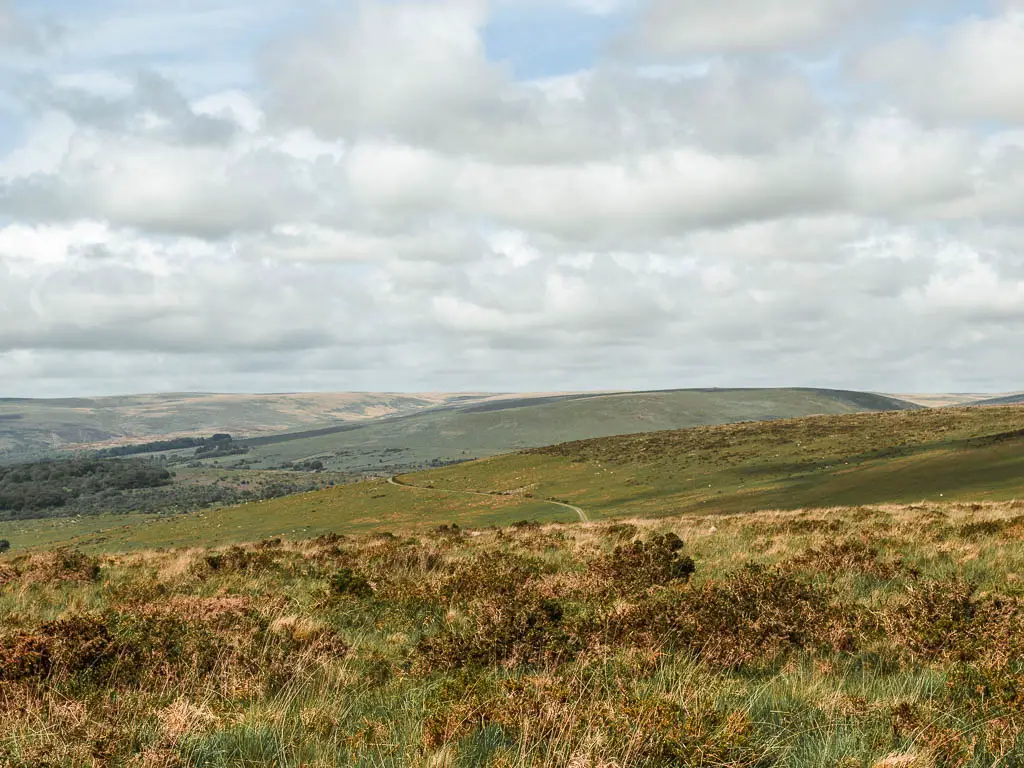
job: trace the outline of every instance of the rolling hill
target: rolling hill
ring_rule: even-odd
[[[521,520],[578,522],[577,513],[550,500],[580,508],[589,520],[695,514],[727,516],[761,510],[902,503],[1007,501],[1024,498],[1024,408],[1008,406],[837,415],[697,428],[594,439],[546,447],[401,477],[402,486],[376,480],[273,500],[170,518],[130,516],[1,524],[0,535],[19,547],[65,543],[110,550],[241,542],[281,535],[297,538],[321,534],[420,530],[454,522],[463,528],[508,524]]]
[[[1016,393],[997,397],[990,397],[974,401],[971,405],[984,406],[992,406],[1005,405],[1024,404],[1024,393]]]
[[[252,450],[246,461],[255,468],[272,468],[296,461],[316,459],[334,471],[387,473],[426,467],[432,464],[488,457],[522,449],[587,438],[746,421],[755,421],[811,415],[911,409],[917,406],[885,396],[867,393],[813,389],[706,389],[624,393],[518,397],[443,406],[400,417],[387,418],[296,433],[261,437],[244,442]]]
[[[329,469],[350,472],[419,468],[442,462],[482,457],[564,441],[617,434],[738,421],[917,407],[904,401],[868,393],[807,389],[757,390],[719,389],[629,393],[490,394],[472,393],[389,394],[382,393],[233,395],[217,394],[175,394],[53,400],[0,399],[0,461],[10,462],[48,456],[56,452],[225,433],[244,438],[254,468],[274,468],[310,458],[321,459]],[[235,464],[238,460],[210,463],[214,466]]]
[[[221,432],[244,436],[258,435],[407,413],[448,403],[484,400],[492,396],[430,394],[286,394],[248,395],[187,393],[90,398],[48,399],[0,398],[0,456],[34,457],[60,450],[90,445],[101,446]]]

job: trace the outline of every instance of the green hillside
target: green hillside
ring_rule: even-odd
[[[955,501],[1003,501],[1024,498],[1024,407],[927,410],[831,416],[718,426],[595,439],[528,451],[401,477],[404,487],[380,480],[179,517],[118,517],[0,524],[0,536],[20,548],[63,542],[109,550],[241,542],[271,536],[305,537],[328,533],[423,530],[456,522],[462,528],[509,524],[524,520],[574,522],[580,518],[570,509],[550,502],[559,500],[580,508],[589,520],[681,514],[719,515],[760,510],[863,505],[888,502]]]
[[[425,467],[431,463],[488,457],[522,449],[587,438],[746,421],[787,418],[817,414],[837,414],[917,408],[909,403],[869,393],[812,389],[709,389],[610,394],[591,394],[509,399],[432,409],[404,417],[383,419],[290,435],[278,435],[246,441],[253,451],[247,458],[257,468],[272,468],[291,462],[316,458],[334,471],[400,471]]]
[[[462,402],[464,396],[371,394],[362,393],[249,395],[191,393],[90,398],[50,399],[0,398],[0,459],[24,460],[83,445],[142,441],[175,435],[204,435],[220,431],[241,435],[262,434],[410,412],[451,402]]]
[[[972,405],[985,406],[1024,404],[1024,393],[1016,393],[1003,396],[983,399],[973,402]]]
[[[730,513],[772,508],[785,509],[893,502],[916,502],[924,499],[1002,500],[1024,497],[1024,408],[1010,407],[948,409],[822,417],[724,426],[583,441],[424,474],[417,479],[440,487],[489,491],[523,487],[538,497],[562,498],[587,509],[591,516],[656,515],[694,511]]]

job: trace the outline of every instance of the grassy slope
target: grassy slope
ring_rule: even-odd
[[[913,406],[882,396],[862,393],[804,389],[747,390],[688,390],[529,400],[510,403],[494,402],[368,423],[343,432],[279,441],[267,444],[257,441],[249,458],[260,460],[259,466],[277,466],[284,462],[317,457],[334,470],[370,470],[385,466],[407,468],[438,459],[481,458],[526,448],[578,439],[742,421],[795,417],[816,414],[839,414]]]
[[[1024,495],[1024,437],[1012,433],[1024,429],[1024,408],[951,409],[814,418],[766,423],[735,425],[586,441],[427,473],[421,477],[441,487],[490,491],[528,487],[538,497],[561,497],[585,508],[592,516],[633,514],[654,515],[691,511],[736,512],[758,509],[863,504],[887,501],[915,502],[924,499],[1010,499]]]
[[[681,513],[718,513],[919,500],[1005,500],[1024,497],[1024,439],[1015,433],[1024,429],[1024,408],[1007,407],[865,414],[734,425],[591,440],[406,476],[411,484],[511,494],[491,498],[440,494],[396,487],[378,481],[183,517],[112,528],[111,521],[78,521],[71,527],[32,524],[0,525],[0,535],[19,547],[53,543],[63,532],[80,543],[111,550],[143,547],[243,541],[278,534],[314,535],[326,532],[419,529],[455,522],[463,526],[507,524],[524,519],[571,521],[572,512],[542,503],[545,498],[565,499],[584,508],[592,518]]]
[[[303,537],[332,532],[356,533],[360,532],[427,529],[442,524],[455,523],[464,527],[508,524],[520,520],[570,521],[577,518],[570,511],[529,499],[434,494],[392,486],[383,481],[375,481],[175,517],[158,517],[141,515],[105,516],[67,520],[32,520],[0,524],[0,538],[9,539],[16,550],[65,544],[101,551],[119,551],[152,547],[217,545],[282,535]]]
[[[1012,405],[1024,403],[1024,393],[1014,393],[1004,396],[987,398],[977,401],[973,404],[986,406],[995,405]]]

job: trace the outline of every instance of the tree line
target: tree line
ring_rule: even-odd
[[[172,474],[165,468],[143,459],[106,460],[95,458],[76,458],[56,461],[40,461],[0,468],[0,512],[15,513],[37,512],[61,508],[82,498],[107,495],[137,489],[151,488],[169,485],[172,481]]]

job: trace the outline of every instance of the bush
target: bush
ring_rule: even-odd
[[[92,617],[75,615],[66,618],[43,623],[35,632],[19,632],[0,641],[0,680],[14,681],[30,679],[44,680],[57,676],[71,676],[87,672],[93,677],[104,677],[117,656],[119,650],[104,622]]]
[[[877,549],[860,540],[838,543],[830,542],[817,549],[810,549],[789,562],[790,566],[811,572],[819,572],[834,576],[849,573],[856,573],[868,575],[881,579],[893,579],[902,572],[915,577],[918,572],[905,566],[901,559],[885,560],[881,558]]]
[[[492,598],[474,603],[470,608],[466,628],[448,621],[441,631],[419,643],[419,653],[429,669],[455,669],[465,667],[489,666],[554,665],[574,658],[582,648],[582,641],[563,620],[563,608],[560,602],[532,594],[511,602],[501,598]]]
[[[508,552],[497,551],[482,553],[469,562],[461,562],[451,565],[456,571],[441,584],[441,594],[445,597],[460,603],[490,596],[496,597],[501,596],[508,600],[514,599],[525,589],[529,589],[542,570],[537,560]]]
[[[1019,601],[996,595],[978,596],[974,585],[959,579],[923,582],[909,590],[905,599],[891,606],[882,617],[881,626],[891,641],[915,656],[926,660],[945,659],[964,662],[981,661],[990,666],[1000,666],[1014,660],[1024,659],[1024,639],[1019,630],[1024,613]]]
[[[257,551],[251,551],[238,546],[233,546],[224,551],[206,556],[196,568],[200,575],[211,572],[223,574],[236,573],[256,574],[275,570],[279,565],[278,560],[273,551],[276,547],[272,545],[258,547]]]
[[[33,583],[68,582],[93,582],[98,579],[101,571],[99,560],[74,549],[62,548],[54,551],[31,556],[25,559],[16,558],[14,562],[20,569],[20,575],[26,582]]]
[[[350,568],[342,568],[333,573],[329,578],[329,587],[332,594],[339,595],[348,595],[360,598],[371,598],[374,594],[374,589],[365,577]]]
[[[596,562],[591,569],[616,592],[630,595],[643,592],[655,586],[664,586],[687,582],[695,571],[694,560],[682,553],[684,542],[674,533],[652,536],[648,542],[637,541],[617,547],[611,555]]]
[[[733,668],[771,664],[792,651],[823,646],[835,650],[852,650],[857,618],[852,608],[838,604],[831,590],[819,587],[782,571],[750,565],[722,582],[710,582],[688,590],[674,590],[648,599],[608,620],[609,640],[639,645],[664,645],[691,653],[708,665],[719,668]]]

